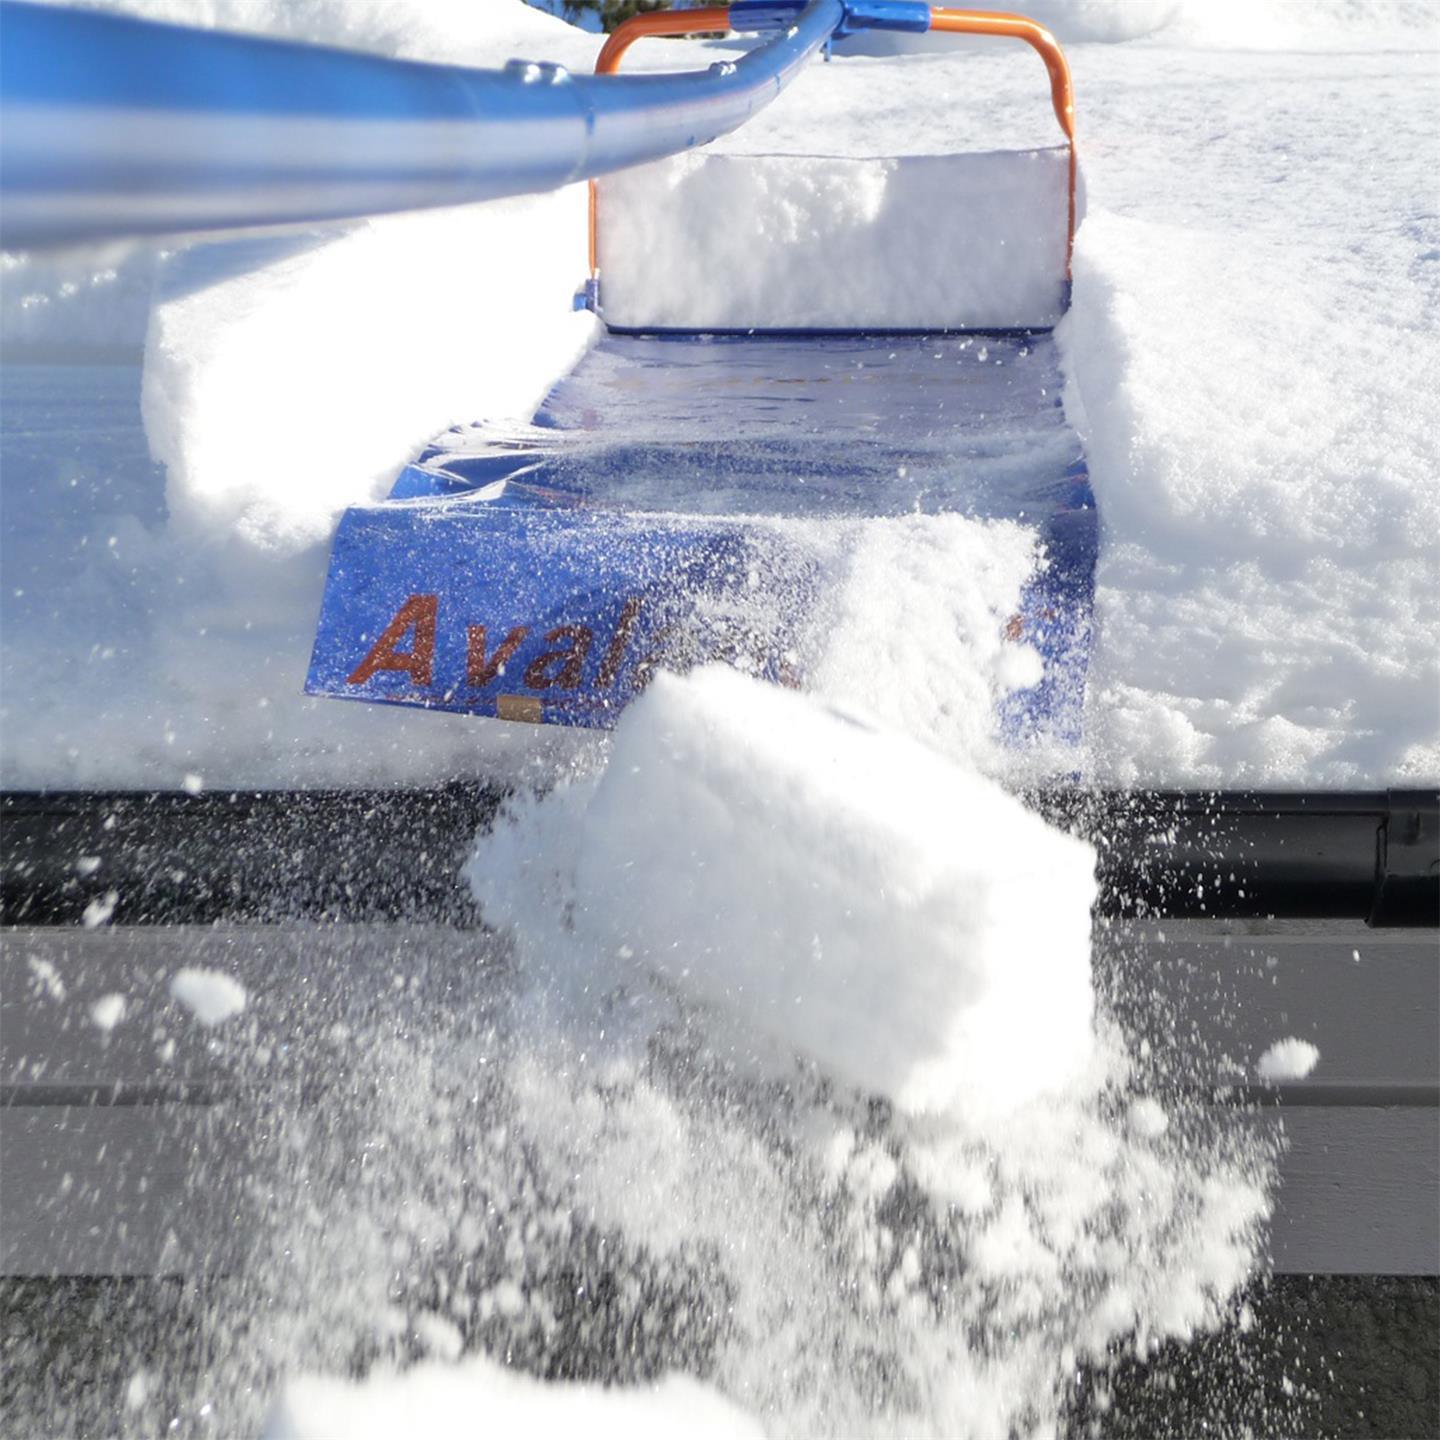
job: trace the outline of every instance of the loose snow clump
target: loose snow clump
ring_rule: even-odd
[[[1314,1044],[1294,1037],[1289,1037],[1273,1043],[1261,1056],[1255,1071],[1261,1079],[1268,1082],[1304,1079],[1313,1071],[1320,1057],[1320,1052]]]
[[[207,1027],[217,1025],[242,1011],[247,1003],[247,992],[233,977],[216,971],[190,968],[185,968],[176,973],[170,984],[170,995],[186,1008],[199,1023]]]
[[[89,1015],[93,1024],[103,1032],[110,1032],[125,1019],[128,1007],[127,999],[124,995],[117,993],[110,993],[96,1000],[89,1008]]]

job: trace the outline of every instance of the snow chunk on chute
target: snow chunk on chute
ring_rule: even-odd
[[[700,330],[962,330],[1050,328],[1068,306],[1068,150],[1063,147],[1030,151],[858,159],[817,156],[735,156],[696,150],[597,181],[601,300],[607,325],[618,328]]]

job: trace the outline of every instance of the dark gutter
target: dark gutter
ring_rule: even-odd
[[[505,792],[493,786],[459,784],[424,790],[222,792],[9,792],[0,797],[0,923],[34,925],[81,924],[85,914],[125,924],[299,919],[346,921],[411,919],[470,924],[479,919],[458,875],[475,833],[492,820]],[[1351,919],[1378,926],[1440,925],[1440,794],[1434,791],[1298,792],[1101,792],[1051,788],[1024,797],[1046,818],[1093,841],[1099,857],[1100,913],[1113,917]]]
[[[1362,792],[1097,792],[1049,790],[1026,797],[1047,818],[1092,840],[1097,845],[1104,914],[1204,918],[1354,918],[1375,926],[1431,926],[1440,924],[1440,792],[1401,790]]]

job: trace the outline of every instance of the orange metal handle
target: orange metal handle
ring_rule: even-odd
[[[710,7],[675,11],[661,11],[638,14],[625,21],[610,34],[600,52],[595,65],[595,74],[614,74],[618,69],[622,58],[634,42],[646,36],[678,36],[697,33],[730,32],[729,7]],[[592,279],[598,275],[597,207],[597,183],[593,179],[589,181],[589,262]]]
[[[1050,76],[1054,113],[1065,135],[1073,143],[1075,137],[1073,91],[1070,70],[1061,48],[1051,32],[1037,22],[1017,14],[931,7],[931,30],[939,32],[980,34],[1020,39],[1031,45],[1043,59]]]
[[[1048,29],[1027,17],[1016,14],[931,7],[930,24],[931,31],[988,35],[1022,40],[1035,49],[1045,63],[1050,77],[1053,110],[1069,145],[1068,216],[1066,274],[1069,278],[1076,222],[1077,158],[1075,140],[1073,88],[1070,70],[1060,46]],[[608,37],[597,58],[595,74],[611,74],[617,72],[621,59],[635,41],[646,36],[725,32],[730,30],[728,6],[643,13],[624,22]],[[589,181],[589,261],[592,278],[598,274],[596,181]]]
[[[730,27],[728,7],[710,7],[682,10],[661,11],[638,14],[623,22],[607,38],[596,61],[595,74],[611,74],[617,72],[622,57],[635,41],[646,36],[666,35],[671,36],[710,32],[729,33]]]
[[[1027,17],[1016,14],[972,11],[931,7],[931,31],[976,34],[1019,39],[1029,44],[1043,59],[1049,74],[1054,112],[1069,145],[1068,216],[1066,275],[1069,279],[1076,223],[1077,155],[1076,151],[1073,89],[1070,69],[1061,48],[1049,30]]]

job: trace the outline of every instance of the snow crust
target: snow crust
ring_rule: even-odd
[[[1068,149],[930,157],[853,159],[689,153],[605,178],[597,185],[602,306],[607,323],[627,327],[739,329],[876,328],[917,329],[1050,328],[1064,312],[1068,225]],[[656,255],[684,257],[683,262],[656,267]]]

